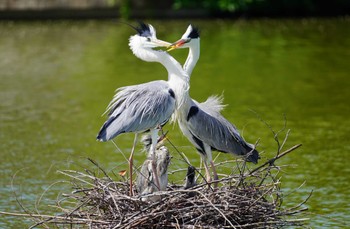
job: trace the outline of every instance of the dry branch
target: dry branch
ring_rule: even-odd
[[[46,215],[27,213],[14,213],[0,212],[2,214],[20,217],[29,217],[36,221],[33,227],[41,226],[47,228],[51,223],[57,227],[76,227],[80,228],[82,224],[92,228],[220,228],[280,228],[286,226],[302,225],[307,219],[297,217],[308,208],[302,207],[306,200],[292,208],[287,209],[282,207],[281,182],[279,176],[279,167],[275,165],[276,161],[302,145],[296,145],[285,151],[277,154],[276,156],[252,170],[247,169],[245,162],[227,162],[237,164],[240,173],[228,176],[224,176],[219,181],[219,187],[214,190],[206,184],[200,184],[190,189],[185,190],[179,185],[169,185],[168,190],[150,195],[161,195],[161,201],[153,203],[149,203],[142,201],[140,196],[129,197],[129,184],[125,181],[113,181],[103,169],[94,161],[89,159],[95,168],[102,172],[103,177],[98,177],[88,169],[82,172],[72,170],[58,171],[69,178],[73,189],[71,193],[63,195],[62,200],[57,201],[57,208],[60,212],[55,215]],[[65,202],[74,203],[74,206],[64,207]]]

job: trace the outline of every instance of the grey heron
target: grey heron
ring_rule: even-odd
[[[155,152],[156,168],[157,173],[159,177],[159,190],[155,185],[156,181],[154,175],[152,171],[153,167],[152,166],[152,158],[148,153],[148,157],[144,162],[138,175],[136,181],[136,187],[138,192],[141,196],[153,193],[157,191],[165,191],[167,187],[168,181],[168,176],[167,172],[168,168],[171,158],[167,147],[163,146],[160,141],[160,147],[158,144]],[[151,137],[148,135],[143,136],[142,140],[144,147],[147,152],[150,152],[148,149],[151,143]],[[160,195],[152,195],[148,197],[143,197],[143,200],[156,201],[160,199]]]
[[[152,142],[150,149],[150,155],[153,159],[153,170],[156,184],[159,190],[160,186],[158,177],[156,173],[155,154],[158,132],[161,126],[165,125],[173,113],[176,107],[181,106],[183,90],[188,90],[189,86],[188,77],[179,63],[166,52],[159,50],[154,50],[155,47],[168,47],[170,43],[157,39],[155,29],[149,24],[140,23],[139,27],[134,29],[137,29],[137,34],[130,37],[129,41],[129,45],[134,55],[143,60],[149,62],[159,62],[165,67],[168,73],[168,81],[161,80],[153,81],[146,83],[119,88],[108,106],[105,113],[108,113],[108,118],[98,133],[97,138],[100,141],[108,141],[121,134],[131,132],[135,133],[135,138],[129,159],[130,183],[130,193],[132,196],[132,160],[138,133],[150,130],[151,134]]]
[[[249,162],[257,163],[260,155],[253,145],[246,142],[241,136],[236,127],[225,118],[220,112],[224,107],[221,103],[222,98],[213,96],[209,97],[205,102],[199,103],[189,97],[188,91],[186,94],[185,104],[180,109],[176,109],[175,116],[182,132],[195,147],[202,157],[204,162],[207,179],[211,180],[209,169],[207,163],[207,159],[210,163],[213,171],[214,179],[217,180],[218,178],[212,158],[212,150],[239,155],[246,155]],[[189,25],[186,31],[183,35],[180,40],[172,44],[168,51],[179,48],[189,48],[189,54],[183,67],[186,72],[190,76],[200,56],[200,38],[198,29],[190,25]]]
[[[184,188],[184,189],[188,189],[193,187],[196,186],[195,168],[196,167],[190,166],[188,166],[186,177]]]

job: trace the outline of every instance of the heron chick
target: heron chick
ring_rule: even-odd
[[[152,138],[150,134],[145,134],[141,136],[141,140],[140,141],[143,145],[143,151],[148,152],[146,153],[150,152],[152,143]],[[167,130],[166,132],[162,134],[162,135],[158,137],[155,148],[158,149],[162,146],[164,145],[164,141],[167,137],[166,136],[168,132]]]
[[[143,196],[154,193],[158,191],[165,191],[167,187],[168,181],[168,176],[167,172],[171,157],[167,147],[159,145],[158,146],[155,152],[155,163],[156,173],[153,173],[152,166],[153,161],[152,159],[151,152],[148,151],[148,157],[144,162],[138,175],[136,181],[136,187],[138,192],[140,196]],[[154,202],[160,200],[160,195],[152,195],[148,197],[142,197],[142,200]],[[141,139],[144,144],[146,149],[149,142],[149,138],[151,138],[148,134]],[[159,184],[159,190],[156,184],[156,180],[154,174],[158,174]]]
[[[195,173],[195,169],[196,171],[195,167],[191,166],[188,166],[187,174],[186,175],[186,179],[185,183],[184,188],[187,189],[191,188],[197,185],[196,180]]]

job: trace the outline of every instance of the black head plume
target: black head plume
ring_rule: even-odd
[[[145,24],[145,23],[141,21],[140,20],[139,25],[136,29],[139,35],[144,37],[148,37],[152,36],[151,31],[149,25]]]
[[[192,25],[191,24],[192,29],[188,37],[192,39],[197,38],[201,37],[200,36],[200,32],[198,28]]]
[[[125,24],[129,26],[135,30],[136,30],[139,35],[144,37],[148,37],[152,35],[151,32],[149,25],[148,25],[141,21],[139,21],[139,25],[136,27],[128,23],[124,22],[119,22]]]

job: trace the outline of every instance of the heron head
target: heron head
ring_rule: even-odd
[[[195,45],[198,45],[200,36],[199,30],[198,28],[193,26],[190,24],[187,29],[186,31],[181,38],[177,41],[173,43],[168,47],[167,51],[170,51],[179,48],[189,48]]]
[[[172,44],[171,43],[157,39],[156,35],[156,31],[152,25],[143,23],[144,22],[140,22],[138,27],[133,27],[137,32],[137,34],[130,37],[130,41],[129,44],[132,49],[135,48],[152,48],[150,49],[157,47],[168,47]]]
[[[137,31],[137,34],[130,37],[129,42],[130,49],[131,49],[134,55],[143,60],[149,62],[154,62],[152,61],[158,62],[161,58],[162,55],[164,55],[165,51],[160,50],[156,50],[153,48],[160,47],[168,47],[172,44],[167,42],[157,39],[156,34],[156,32],[153,26],[149,24],[146,24],[142,22],[140,22],[138,27],[136,28],[132,27]]]

